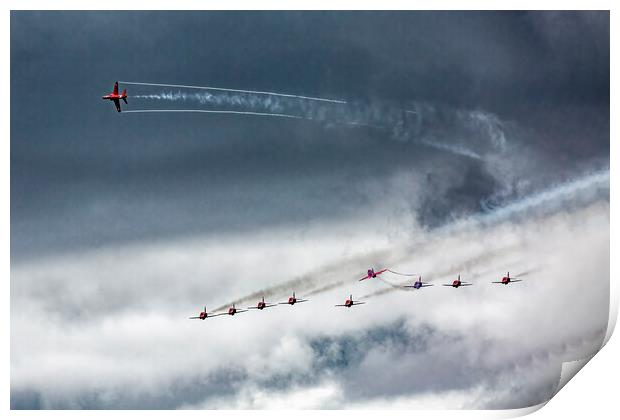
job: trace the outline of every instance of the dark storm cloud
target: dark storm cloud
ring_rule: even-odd
[[[11,102],[11,194],[12,254],[14,258],[115,242],[250,228],[254,226],[345,216],[351,212],[350,203],[364,202],[366,183],[424,161],[433,160],[436,168],[420,174],[439,187],[419,215],[421,222],[434,227],[450,216],[480,210],[478,203],[503,188],[496,172],[469,158],[442,153],[419,144],[392,142],[398,122],[387,130],[316,125],[307,122],[273,121],[225,116],[117,116],[111,106],[98,99],[117,79],[214,85],[341,98],[360,103],[388,103],[394,110],[414,102],[429,103],[437,109],[484,110],[521,131],[511,130],[508,142],[528,145],[541,153],[543,164],[536,164],[534,180],[562,176],[577,163],[587,167],[587,159],[609,160],[609,13],[556,13],[336,12],[294,13],[173,12],[11,12],[11,88],[20,93]],[[435,127],[444,127],[432,137],[452,145],[453,141],[477,142],[475,135],[455,135],[441,119]],[[447,164],[466,176],[447,175]],[[513,154],[506,159],[526,159]]]

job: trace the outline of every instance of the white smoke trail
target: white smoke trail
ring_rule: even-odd
[[[505,124],[495,115],[481,110],[461,110],[444,107],[437,107],[427,103],[409,103],[407,107],[390,105],[383,103],[349,103],[345,101],[272,92],[222,88],[216,87],[137,82],[120,82],[127,84],[161,87],[175,87],[181,90],[156,93],[132,95],[132,98],[175,102],[182,101],[190,101],[219,108],[231,108],[238,111],[253,112],[257,115],[268,114],[292,115],[328,125],[346,125],[372,128],[389,132],[392,138],[401,141],[409,141],[453,154],[477,160],[483,160],[483,156],[506,149],[507,140]],[[184,92],[180,89],[197,89],[217,91],[218,92]]]
[[[547,189],[506,205],[493,208],[493,210],[481,215],[475,215],[447,227],[446,229],[452,229],[456,228],[461,229],[480,223],[497,223],[524,212],[533,209],[545,209],[550,208],[554,210],[561,205],[565,205],[566,201],[578,198],[586,199],[597,196],[600,189],[609,189],[610,173],[608,168],[606,168],[574,179]]]
[[[145,109],[143,110],[131,110],[123,111],[122,114],[129,113],[164,113],[168,112],[185,113],[201,113],[224,114],[234,114],[247,115],[264,116],[277,117],[299,119],[304,118],[299,116],[294,115],[273,113],[268,113],[245,111],[223,110],[207,110],[185,109]]]
[[[191,101],[215,107],[230,107],[260,113],[295,115],[305,119],[328,124],[368,127],[391,132],[393,138],[403,141],[411,141],[443,151],[481,161],[482,155],[461,143],[451,144],[437,139],[459,138],[463,137],[472,138],[471,133],[476,133],[483,137],[487,138],[492,148],[502,148],[506,140],[498,118],[480,111],[470,112],[459,111],[455,113],[443,112],[449,116],[438,115],[436,108],[421,105],[419,111],[403,110],[397,108],[377,105],[351,104],[344,106],[340,104],[319,104],[295,98],[281,98],[267,97],[253,94],[207,93],[191,93],[178,91],[149,94],[133,95],[132,98],[174,102],[183,101]],[[456,131],[451,134],[432,127],[445,125],[445,118],[449,119],[447,127],[456,127]],[[407,114],[417,115],[413,121]],[[461,134],[460,130],[467,130],[467,135]],[[484,150],[490,150],[487,146]]]
[[[139,82],[119,81],[119,83],[134,85],[156,86],[167,87],[174,87],[190,89],[198,89],[218,91],[244,93],[276,96],[301,99],[334,103],[346,104],[347,102],[343,100],[339,100],[315,97],[280,93],[276,92],[247,90],[223,88],[219,87],[203,86],[178,85],[172,84],[149,83],[143,82]]]
[[[424,139],[419,140],[420,143],[440,150],[444,150],[452,153],[458,155],[467,157],[478,160],[482,160],[482,156],[475,152],[464,147],[460,145],[453,145],[436,141],[437,140]]]
[[[132,98],[139,99],[151,99],[155,100],[176,102],[181,101],[194,101],[204,105],[210,105],[218,107],[227,106],[239,108],[244,108],[252,110],[261,110],[261,112],[281,113],[285,110],[292,110],[296,114],[302,113],[307,114],[303,108],[294,106],[300,102],[296,100],[293,103],[291,99],[286,99],[267,97],[251,94],[230,94],[226,93],[222,94],[198,93],[188,93],[180,92],[166,92],[155,94],[133,95]],[[308,114],[304,116],[308,119]]]

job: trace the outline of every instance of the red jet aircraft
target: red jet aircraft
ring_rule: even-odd
[[[507,285],[512,282],[515,282],[522,281],[522,279],[519,279],[512,277],[511,278],[508,271],[507,274],[505,277],[503,277],[501,281],[494,281],[491,283],[497,283]]]
[[[235,308],[235,304],[233,303],[231,307],[227,310],[229,311],[221,314],[225,315],[229,315],[233,316],[238,313],[246,312],[248,310],[238,310]]]
[[[299,303],[309,301],[306,299],[302,299],[304,300],[298,299],[296,298],[295,293],[296,292],[293,292],[291,298],[290,296],[287,302],[281,302],[278,304],[285,304],[294,305],[295,303]]]
[[[458,275],[458,279],[453,281],[451,284],[443,284],[443,286],[448,286],[452,287],[457,288],[461,286],[467,286],[474,285],[471,283],[465,283],[461,281],[460,276],[461,275]]]
[[[432,284],[422,282],[421,277],[420,275],[419,278],[413,285],[406,285],[402,287],[409,288],[419,289],[423,287],[435,286]]]
[[[102,97],[102,99],[107,100],[105,99],[110,100],[114,102],[116,108],[119,113],[121,112],[121,108],[119,100],[122,99],[127,105],[127,98],[126,89],[123,90],[122,94],[119,95],[118,88],[118,82],[115,82],[114,88],[112,93],[109,94]]]
[[[389,269],[386,268],[375,272],[373,268],[371,268],[367,270],[367,275],[364,277],[358,280],[359,281],[361,281],[372,278],[376,278],[376,277]]]
[[[215,314],[208,314],[205,306],[203,311],[201,312],[200,312],[199,316],[193,317],[189,317],[189,319],[199,319],[204,320],[207,318],[223,315],[223,313]]]
[[[264,297],[262,297],[262,300],[258,302],[256,306],[247,308],[250,309],[257,309],[261,310],[268,307],[277,306],[277,304],[270,304],[265,302]]]
[[[350,295],[349,299],[345,300],[345,302],[344,304],[334,305],[337,307],[345,307],[349,308],[355,305],[360,305],[365,303],[366,302],[355,301],[352,299],[352,295]]]

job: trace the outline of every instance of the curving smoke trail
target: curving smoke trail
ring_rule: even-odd
[[[443,151],[477,160],[482,159],[485,154],[505,149],[507,142],[505,124],[495,115],[478,110],[456,110],[445,107],[436,107],[426,103],[411,103],[405,108],[389,104],[375,103],[349,102],[304,96],[217,88],[219,92],[192,92],[174,91],[135,95],[131,98],[171,102],[192,102],[205,106],[228,110],[254,112],[259,115],[274,114],[294,116],[332,126],[342,125],[361,126],[389,132],[391,137],[399,141],[411,141]],[[199,89],[208,88],[192,87]]]

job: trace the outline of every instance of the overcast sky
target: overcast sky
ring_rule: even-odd
[[[554,395],[563,361],[586,356],[600,347],[607,326],[609,291],[609,18],[608,12],[467,13],[427,12],[293,13],[153,12],[11,12],[11,92],[11,161],[11,407],[18,408],[369,408],[373,407],[516,408],[540,403]],[[342,100],[338,103],[279,96],[125,84],[129,98],[122,110],[184,109],[291,114],[301,118],[205,113],[120,113],[99,97],[111,91],[115,80],[255,90]],[[476,285],[458,290],[436,286],[409,293],[393,286],[407,279],[390,275],[382,281],[355,282],[371,266],[417,273],[439,285],[459,274]],[[264,294],[268,301],[283,301],[293,289],[310,302],[200,321],[187,320],[205,306],[219,310],[231,302],[246,308]],[[507,286],[490,284],[508,271],[524,274],[525,281]],[[334,308],[351,293],[368,303],[352,309]]]

